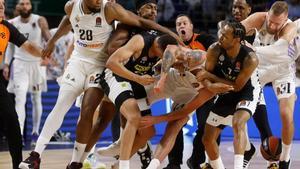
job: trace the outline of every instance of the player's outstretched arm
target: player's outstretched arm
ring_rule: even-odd
[[[68,1],[65,6],[65,11],[67,15],[64,16],[59,25],[57,30],[54,35],[50,38],[44,50],[43,51],[43,57],[50,57],[55,47],[55,44],[58,39],[69,32],[69,30],[70,32],[72,27],[71,25],[71,21],[70,23],[69,17],[71,14],[72,9],[73,7],[74,1]]]
[[[33,43],[28,40],[26,42],[22,44],[21,48],[25,50],[32,55],[37,57],[41,57],[42,55],[42,48],[38,47],[37,45]]]
[[[188,115],[201,106],[206,102],[216,95],[205,88],[203,88],[199,90],[199,94],[188,103],[182,108],[178,110],[170,112],[170,113],[158,116],[148,116],[142,117],[140,123],[140,127],[144,128],[145,127],[149,127],[155,124],[157,124],[166,121],[166,122],[181,119],[187,117]]]
[[[143,37],[140,35],[135,35],[122,47],[115,51],[109,58],[106,64],[106,67],[113,71],[116,74],[120,76],[129,80],[134,81],[142,85],[147,85],[154,82],[154,78],[148,75],[141,76],[129,70],[124,66],[124,62],[129,61],[127,60],[131,58],[129,57],[133,57],[137,58],[140,57],[140,53],[143,49],[144,45]]]
[[[166,33],[170,35],[176,39],[180,44],[184,45],[184,44],[178,35],[173,32],[167,28],[164,27],[158,24],[153,21],[140,17],[133,13],[125,9],[120,5],[117,3],[107,3],[105,7],[105,13],[107,17],[108,22],[111,23],[115,20],[121,21],[120,22],[128,25],[135,26],[147,29],[160,31],[161,32]]]

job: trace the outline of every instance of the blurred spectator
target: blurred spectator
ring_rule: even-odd
[[[134,12],[135,10],[135,1],[133,0],[109,0],[112,2],[116,2],[121,5],[126,9]]]
[[[56,43],[55,51],[53,52],[53,56],[49,62],[48,66],[47,67],[47,76],[48,80],[54,80],[58,77],[62,75],[65,63],[64,58],[66,51],[71,42],[73,42],[73,34],[74,33],[70,32],[69,33],[60,38]],[[51,35],[53,36],[57,30],[57,28],[54,28],[50,30]]]
[[[172,0],[158,0],[157,7],[158,7],[158,11],[157,18],[158,22],[170,22],[170,18],[171,20],[174,14],[175,10]]]
[[[287,1],[289,5],[289,19],[294,20],[298,18],[300,18],[300,0],[289,0]]]
[[[200,1],[202,0],[185,0],[189,5],[189,6],[193,7],[202,2]]]

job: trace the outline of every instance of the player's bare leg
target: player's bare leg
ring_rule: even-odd
[[[77,125],[76,134],[76,141],[74,147],[71,163],[74,162],[78,163],[82,163],[81,158],[83,156],[85,148],[88,142],[89,138],[91,134],[93,122],[93,116],[96,109],[103,97],[104,93],[98,88],[90,87],[92,88],[89,88],[85,91],[81,107],[80,119]]]
[[[244,110],[238,110],[238,111],[234,113],[233,117],[232,126],[233,124],[234,140],[233,142],[234,146],[234,154],[235,152],[234,161],[234,169],[243,169],[243,163],[245,150],[247,142],[246,125],[247,122],[250,118],[250,113]]]
[[[156,169],[169,153],[173,147],[175,143],[176,139],[178,133],[181,129],[187,122],[189,118],[187,117],[182,119],[174,121],[170,121],[167,125],[165,133],[159,144],[158,144],[154,154],[154,159],[152,159],[147,169]]]
[[[123,103],[120,108],[120,111],[124,116],[127,120],[125,127],[121,136],[120,158],[120,169],[124,168],[125,169],[129,169],[129,160],[131,156],[131,153],[136,134],[138,129],[141,116],[141,114],[136,100],[132,98],[130,98],[123,102]]]
[[[295,94],[287,98],[283,98],[279,100],[280,113],[282,124],[282,131],[281,129],[282,137],[282,152],[280,156],[280,159],[279,168],[287,168],[284,166],[289,166],[290,160],[290,153],[292,145],[292,142],[294,134],[294,124],[293,115],[295,102],[296,98]]]
[[[224,169],[224,166],[220,156],[219,149],[217,142],[218,141],[216,141],[220,134],[222,130],[221,129],[208,124],[206,124],[205,127],[204,131],[204,135],[202,139],[202,141],[205,147],[205,149],[210,160],[211,160],[210,163],[213,168]]]

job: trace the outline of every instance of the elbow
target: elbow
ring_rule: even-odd
[[[234,86],[234,90],[232,91],[237,92],[238,92],[242,90],[242,87],[238,86]]]

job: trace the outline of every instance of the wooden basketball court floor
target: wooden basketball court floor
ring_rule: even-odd
[[[52,149],[45,151],[42,157],[41,169],[64,169],[71,158],[72,153],[72,149]],[[227,169],[233,169],[233,150],[232,141],[222,141],[220,149],[221,151],[221,156],[224,164]],[[260,142],[257,140],[253,140],[254,143],[257,150],[255,156],[251,162],[249,169],[266,169],[266,162],[260,154],[259,150]],[[291,169],[300,169],[300,142],[294,142],[291,154],[292,162]],[[0,169],[11,169],[11,162],[10,157],[8,152],[0,152]],[[180,167],[183,169],[188,169],[186,162],[187,158],[189,158],[192,150],[192,143],[191,138],[188,138],[185,144],[184,153],[183,165]],[[140,169],[139,157],[136,154],[131,160],[131,169]],[[101,157],[101,158],[106,165],[106,169],[110,169],[112,165],[116,162],[113,158]],[[167,159],[165,159],[161,165],[160,169],[167,165]],[[23,151],[23,157],[27,157],[30,151]]]

